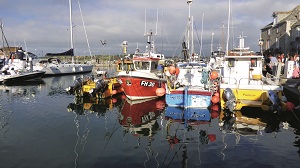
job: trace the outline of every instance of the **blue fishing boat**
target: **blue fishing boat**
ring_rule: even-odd
[[[182,52],[184,56],[183,61],[175,61],[171,63],[167,66],[165,71],[165,75],[167,79],[166,94],[166,103],[168,106],[183,107],[189,107],[206,108],[210,106],[214,92],[218,92],[218,73],[212,69],[210,65],[198,59],[198,54],[194,53],[193,40],[193,34],[192,29],[193,25],[193,18],[189,13],[188,23],[186,29],[184,41],[182,43],[183,48]],[[187,1],[190,9],[191,0]],[[213,74],[213,78],[209,77]]]

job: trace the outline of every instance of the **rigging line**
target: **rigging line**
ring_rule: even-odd
[[[88,38],[86,29],[84,21],[82,12],[79,0],[78,1],[78,3],[81,16],[82,21],[85,34],[86,38],[89,51],[91,58],[92,56],[92,55],[90,47]]]
[[[185,40],[185,36],[187,31],[189,28],[189,24],[188,22],[183,33],[182,34],[182,35],[179,41],[173,54],[173,59],[175,56],[175,54],[180,43],[180,41],[184,41]],[[180,52],[180,56],[181,54],[183,52]]]
[[[173,161],[176,155],[178,157],[177,153],[180,151],[182,146],[186,144],[181,144],[179,148],[174,154],[171,160],[167,166],[168,167],[170,167],[170,165]]]

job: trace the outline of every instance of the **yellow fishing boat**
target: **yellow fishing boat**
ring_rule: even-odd
[[[256,53],[252,51],[248,48],[244,47],[244,39],[241,35],[239,47],[229,52],[223,58],[224,65],[221,69],[220,93],[221,103],[222,109],[236,110],[240,110],[244,107],[258,107],[264,110],[278,110],[283,107],[284,94],[283,93],[283,87],[280,83],[279,74],[280,76],[281,66],[278,64],[277,75],[266,77],[262,75],[262,70],[264,63],[264,57],[260,54]]]

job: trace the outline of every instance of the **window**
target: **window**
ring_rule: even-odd
[[[257,58],[251,58],[251,65],[249,66],[253,67],[257,67]]]
[[[268,29],[268,30],[267,34],[270,35],[271,33],[271,29]]]
[[[279,48],[279,41],[277,37],[275,43],[276,41],[276,48]]]
[[[266,47],[266,49],[269,49],[270,47],[270,40],[267,40]]]
[[[228,67],[234,67],[235,65],[235,59],[233,58],[229,58],[228,61]]]

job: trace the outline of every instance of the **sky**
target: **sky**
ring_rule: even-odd
[[[193,35],[195,52],[205,56],[210,56],[211,49],[216,50],[220,47],[226,48],[229,6],[229,0],[194,0],[190,6],[187,5],[187,0],[72,0],[73,36],[75,55],[117,55],[122,54],[121,43],[126,40],[128,44],[128,53],[134,53],[137,47],[142,51],[145,51],[147,39],[144,35],[145,27],[148,32],[152,30],[156,34],[155,39],[155,45],[157,50],[167,56],[173,57],[177,56],[181,57],[181,43],[183,40],[183,35],[186,30],[189,14],[194,18],[194,31]],[[69,0],[0,0],[0,18],[3,25],[4,34],[10,46],[22,46],[22,48],[39,56],[42,56],[49,52],[63,52],[69,49],[70,45]],[[245,45],[255,51],[259,51],[258,41],[260,37],[260,29],[273,21],[272,13],[276,11],[289,11],[300,4],[299,0],[231,0],[231,6],[229,32],[229,49],[238,46],[238,36],[242,34],[245,36]],[[106,44],[100,43],[105,40]]]

